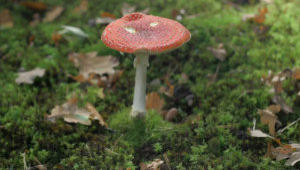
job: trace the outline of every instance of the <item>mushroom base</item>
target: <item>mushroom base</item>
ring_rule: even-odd
[[[146,114],[146,78],[147,68],[149,64],[148,61],[149,55],[145,54],[138,54],[140,55],[136,55],[134,62],[134,66],[136,69],[135,81],[134,94],[132,109],[131,116],[134,117],[144,117]]]

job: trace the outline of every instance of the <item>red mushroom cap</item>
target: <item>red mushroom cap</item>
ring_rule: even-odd
[[[113,22],[106,27],[102,34],[101,38],[105,45],[113,49],[117,50],[121,52],[130,53],[137,53],[141,52],[148,53],[159,53],[172,50],[180,46],[189,40],[191,36],[190,32],[182,25],[176,21],[170,19],[139,13],[132,13],[121,18]]]

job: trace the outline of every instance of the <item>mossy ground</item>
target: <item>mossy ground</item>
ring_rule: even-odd
[[[149,7],[151,14],[171,18],[172,9],[185,9],[187,15],[198,14],[193,18],[184,18],[181,22],[192,32],[192,39],[187,44],[173,52],[151,57],[147,82],[169,75],[172,84],[178,85],[181,73],[187,74],[190,80],[182,86],[195,96],[195,101],[192,107],[188,107],[185,101],[168,101],[167,107],[175,106],[180,109],[180,117],[177,123],[166,122],[155,112],[150,112],[145,120],[130,120],[128,116],[131,104],[134,81],[133,56],[127,54],[123,55],[105,47],[99,38],[104,26],[91,27],[86,23],[90,19],[99,16],[101,12],[109,12],[121,17],[122,0],[101,0],[89,1],[89,10],[82,15],[71,13],[80,1],[65,1],[53,0],[45,1],[48,6],[61,5],[67,9],[55,22],[41,23],[34,27],[29,26],[33,12],[15,3],[1,0],[0,9],[6,8],[11,11],[15,24],[13,28],[0,31],[0,165],[0,169],[22,169],[24,165],[21,154],[25,152],[27,166],[33,166],[41,163],[52,169],[99,169],[138,168],[139,163],[151,161],[156,158],[164,160],[167,156],[171,169],[289,169],[284,166],[284,161],[277,162],[264,156],[267,147],[266,139],[251,138],[247,134],[247,128],[252,127],[253,118],[259,119],[257,110],[270,106],[272,95],[259,79],[270,70],[277,72],[287,68],[300,67],[300,55],[299,0],[283,0],[267,5],[268,11],[264,25],[268,30],[262,34],[254,30],[258,25],[254,23],[241,21],[244,13],[257,13],[258,8],[265,6],[256,1],[234,0],[238,5],[230,5],[230,1],[206,0],[157,0],[153,1],[127,0],[129,4],[137,5],[139,11]],[[75,75],[79,72],[67,59],[69,52],[89,52],[96,51],[101,55],[113,55],[119,58],[120,62],[119,68],[125,71],[118,81],[115,90],[105,89],[106,97],[101,100],[93,91],[93,87],[83,86],[69,78],[70,74]],[[108,122],[110,129],[101,128],[96,121],[90,126],[66,123],[62,120],[55,123],[47,122],[44,117],[56,105],[64,103],[74,92],[81,94],[80,103],[91,102]],[[52,33],[61,29],[61,25],[70,25],[82,28],[89,36],[88,40],[75,39],[74,41],[61,43],[57,46],[51,40]],[[33,85],[17,85],[14,81],[21,66],[27,71],[38,66],[46,69],[46,75],[42,78],[38,78]],[[295,113],[281,116],[284,125],[300,116],[300,107],[293,102],[296,94],[289,94],[284,97]],[[280,137],[283,142],[296,141],[300,142],[300,127],[298,123]],[[226,60],[220,63],[208,49],[208,47],[216,47],[222,42],[227,52]],[[219,71],[217,81],[207,85],[210,80],[207,74],[214,74],[219,64]],[[201,119],[195,123],[189,123],[184,119],[192,119],[194,115]],[[34,45],[29,46],[28,39],[31,35],[35,36]],[[258,123],[259,128],[267,132],[267,127]],[[290,169],[300,168],[299,164]]]

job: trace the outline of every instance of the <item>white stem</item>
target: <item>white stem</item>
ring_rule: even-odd
[[[145,54],[138,54],[140,55],[136,55],[134,62],[134,66],[136,69],[135,81],[134,96],[132,109],[131,116],[134,117],[144,117],[146,114],[146,78],[147,68],[149,64],[148,61],[149,55]]]

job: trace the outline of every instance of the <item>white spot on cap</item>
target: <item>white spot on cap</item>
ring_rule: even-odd
[[[136,30],[134,28],[130,27],[125,27],[124,29],[128,32],[134,34],[135,34]]]
[[[158,22],[152,22],[154,23],[150,23],[150,27],[154,27],[158,25]]]

